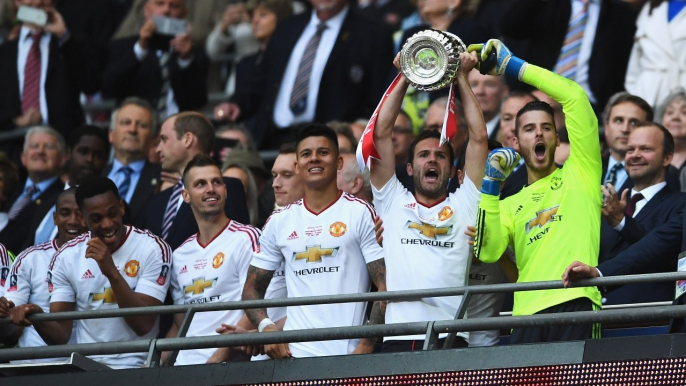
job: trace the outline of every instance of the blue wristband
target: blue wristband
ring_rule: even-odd
[[[511,77],[521,80],[519,76],[520,71],[526,62],[518,57],[511,56],[506,66],[505,71],[505,75]]]
[[[499,196],[500,194],[501,181],[484,178],[482,181],[481,192],[481,193],[495,196]]]

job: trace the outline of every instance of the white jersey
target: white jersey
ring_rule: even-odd
[[[58,249],[55,240],[29,247],[18,255],[11,269],[9,279],[7,284],[5,297],[17,306],[25,304],[36,304],[47,313],[50,307],[50,294],[48,290],[47,277],[49,263]],[[32,325],[24,328],[17,347],[39,347],[47,345]],[[25,363],[54,362],[61,359],[47,358],[17,361],[11,363]],[[69,343],[76,343],[73,334]]]
[[[230,220],[224,229],[205,245],[201,244],[197,234],[193,235],[174,251],[172,259],[171,291],[175,305],[188,304],[198,304],[214,302],[240,301],[248,270],[253,253],[257,251],[260,231],[253,227]],[[187,337],[217,335],[216,330],[222,323],[236,325],[245,311],[239,309],[233,310],[196,313],[187,332]],[[217,348],[186,350],[180,351],[175,365],[204,364]]]
[[[117,299],[106,276],[102,273],[96,261],[85,257],[88,242],[91,238],[89,231],[62,246],[50,263],[48,275],[48,288],[51,293],[51,302],[75,302],[75,311],[118,308]],[[171,249],[163,240],[148,231],[141,230],[131,226],[124,226],[126,234],[122,244],[112,255],[113,262],[123,278],[135,292],[150,296],[163,302],[169,285],[168,277],[171,266]],[[76,326],[76,343],[87,343],[125,341],[155,338],[158,332],[157,325],[144,335],[140,337],[128,326],[123,318],[83,319]],[[140,368],[146,359],[147,353],[110,354],[90,357],[95,360],[113,368]]]
[[[374,204],[383,221],[384,233],[383,249],[386,255],[387,291],[413,290],[463,286],[467,284],[467,274],[470,262],[468,238],[464,233],[468,226],[475,226],[480,193],[466,176],[464,182],[457,191],[448,195],[445,200],[428,207],[417,201],[413,194],[407,191],[394,175],[381,190],[373,187]],[[463,296],[427,298],[415,301],[389,301],[386,311],[386,324],[446,320],[453,320]],[[387,337],[387,340],[423,340],[425,335],[412,335],[410,336]],[[466,339],[468,334],[458,333]]]
[[[357,293],[369,292],[370,284],[367,263],[383,258],[383,251],[376,242],[373,222],[374,210],[369,204],[346,193],[342,193],[333,204],[319,213],[314,213],[309,210],[304,200],[300,200],[273,214],[267,222],[260,240],[260,251],[254,255],[251,265],[265,270],[277,270],[285,260],[285,274],[288,296],[295,297]],[[355,326],[362,325],[364,321],[366,302],[301,306],[287,307],[287,320],[283,330],[304,330],[317,328]],[[358,339],[332,341],[290,343],[289,348],[294,357],[305,357],[349,354],[357,347]]]
[[[8,281],[10,274],[10,270],[12,263],[12,257],[3,244],[0,244],[0,297],[5,295],[6,288],[8,285],[7,281]]]

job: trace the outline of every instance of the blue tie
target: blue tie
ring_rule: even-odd
[[[119,187],[119,194],[121,198],[128,202],[126,198],[131,185],[131,175],[133,171],[129,166],[125,166],[120,169],[120,172],[124,174],[124,178]]]
[[[55,227],[53,220],[53,215],[56,211],[56,206],[54,204],[47,214],[48,218],[44,226],[37,235],[35,240],[34,245],[40,244],[51,240],[51,236],[53,231],[54,231]]]

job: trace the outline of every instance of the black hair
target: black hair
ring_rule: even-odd
[[[663,136],[663,146],[662,155],[666,156],[675,152],[675,142],[672,134],[662,125],[658,123],[649,121],[641,121],[643,122],[638,122],[634,128],[635,129],[646,127],[654,127],[658,129],[662,132]]]
[[[289,142],[281,145],[279,149],[279,154],[295,154],[297,150],[296,145],[294,142]]]
[[[198,154],[192,158],[188,163],[184,169],[182,177],[184,184],[186,184],[186,179],[187,175],[191,169],[196,167],[213,166],[217,167],[221,174],[221,170],[219,166],[216,162],[211,156],[202,154]]]
[[[67,142],[67,147],[69,150],[73,150],[81,140],[85,136],[94,136],[98,138],[103,141],[106,156],[108,155],[110,150],[110,146],[109,139],[107,134],[107,130],[93,125],[82,125],[73,131],[70,135]]]
[[[441,134],[439,131],[433,130],[423,130],[412,142],[409,149],[408,163],[412,164],[414,159],[414,154],[416,145],[421,141],[425,139],[431,138],[435,138],[440,140]],[[447,145],[448,149],[450,165],[452,166],[454,161],[455,155],[454,150],[449,142]]]
[[[84,177],[76,189],[75,194],[75,199],[80,210],[83,210],[83,204],[85,200],[111,191],[116,197],[118,199],[120,199],[119,193],[117,188],[113,181],[106,177],[94,175],[90,176]]]
[[[56,205],[58,204],[63,197],[70,195],[75,195],[76,189],[78,189],[74,186],[71,187],[62,191],[58,196],[56,201]]]
[[[642,98],[638,96],[631,94],[627,92],[620,92],[613,95],[608,102],[603,112],[603,117],[606,124],[609,121],[612,109],[616,106],[622,103],[628,102],[633,104],[638,107],[646,113],[646,121],[653,121],[654,117],[654,111],[650,104]]]
[[[520,121],[520,117],[524,114],[531,111],[542,111],[546,113],[550,116],[553,126],[557,132],[554,122],[554,111],[552,107],[546,102],[542,101],[532,101],[527,103],[523,108],[519,110],[516,117],[515,126],[515,136],[519,138]]]
[[[312,123],[305,126],[298,131],[296,137],[296,149],[299,148],[300,143],[305,139],[311,137],[324,137],[328,139],[331,143],[332,147],[335,151],[335,155],[338,156],[340,152],[339,153],[338,140],[337,135],[333,129],[324,124],[318,123]],[[296,155],[297,157],[297,150]]]

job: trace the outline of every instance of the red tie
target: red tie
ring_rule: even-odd
[[[42,32],[38,32],[32,35],[33,41],[28,54],[25,67],[24,76],[24,82],[22,100],[22,112],[26,112],[31,107],[39,109],[40,91],[41,63],[40,41],[42,36]]]
[[[625,214],[628,216],[633,217],[634,213],[635,213],[636,207],[637,202],[643,199],[644,197],[641,193],[637,193],[633,195],[632,195],[628,202],[625,210]]]

